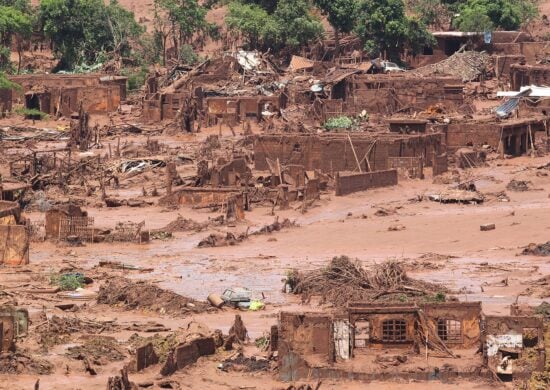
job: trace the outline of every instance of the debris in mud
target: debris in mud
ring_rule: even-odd
[[[198,246],[199,248],[216,247],[232,246],[236,245],[240,243],[248,238],[248,233],[243,233],[236,235],[228,231],[225,236],[221,234],[213,233],[204,239],[199,242]]]
[[[36,374],[41,375],[53,373],[54,366],[48,360],[35,358],[28,355],[27,353],[19,352],[0,353],[0,374]]]
[[[386,216],[393,215],[397,214],[397,210],[394,208],[390,209],[384,208],[379,208],[375,213],[374,215],[377,216],[381,217]]]
[[[406,226],[405,226],[401,224],[394,224],[388,227],[388,231],[401,231],[406,230]]]
[[[496,228],[495,224],[483,224],[481,225],[480,226],[480,231],[488,231],[495,230]]]
[[[81,319],[74,317],[63,317],[54,315],[51,318],[40,324],[36,328],[36,332],[38,335],[38,342],[46,350],[50,347],[55,345],[64,344],[70,341],[73,334],[78,333],[96,334],[116,329],[117,327],[114,321],[110,321],[100,322],[91,320]]]
[[[246,372],[269,371],[271,367],[271,364],[269,360],[261,358],[258,358],[254,356],[250,357],[245,357],[242,353],[238,353],[236,357],[229,358],[224,360],[223,362],[219,364],[218,368],[223,371],[227,372],[231,371]]]
[[[123,350],[114,337],[94,335],[96,336],[88,336],[83,344],[71,347],[68,348],[66,355],[72,359],[81,360],[86,360],[96,365],[105,365],[109,362],[125,360],[126,356]]]
[[[128,340],[128,342],[132,349],[136,349],[143,345],[150,343],[152,344],[154,352],[158,356],[159,362],[164,363],[166,360],[169,354],[181,341],[176,333],[171,333],[167,335],[156,334],[150,337],[143,337],[136,334],[132,335]]]
[[[165,290],[151,284],[139,281],[133,281],[123,278],[117,278],[108,281],[100,287],[98,295],[97,302],[114,306],[121,306],[130,309],[141,309],[170,314],[175,315],[184,315],[190,313],[200,313],[205,311],[212,310],[211,306],[205,303],[196,301],[168,290]]]
[[[507,184],[506,189],[512,191],[519,192],[523,192],[531,190],[531,188],[532,182],[528,181],[518,180],[513,179]]]
[[[542,299],[550,297],[550,274],[529,283],[531,285],[520,295],[525,295],[534,297]]]
[[[112,269],[131,270],[133,270],[141,272],[150,272],[154,271],[154,268],[147,268],[130,264],[121,263],[121,262],[104,261],[100,261],[98,265],[98,267],[104,267]]]
[[[445,287],[436,284],[413,279],[407,275],[402,264],[396,260],[389,260],[383,263],[374,265],[368,270],[364,269],[357,260],[353,261],[345,255],[333,258],[327,267],[304,273],[294,271],[289,274],[285,283],[291,288],[291,292],[295,294],[301,294],[303,298],[307,300],[313,296],[320,296],[323,302],[328,302],[339,307],[353,301],[374,301],[379,299],[390,300],[409,295],[415,297],[427,297],[432,294],[448,291]]]
[[[521,254],[523,255],[544,256],[550,256],[550,241],[547,242],[542,244],[538,244],[532,243],[527,246],[522,252]]]
[[[276,217],[276,220],[271,224],[266,225],[256,232],[252,233],[254,235],[268,234],[273,232],[282,230],[287,228],[296,227],[297,225],[295,221],[291,221],[287,218],[286,218],[281,222],[279,222],[279,217]]]
[[[437,194],[428,195],[428,199],[432,201],[443,203],[451,203],[470,204],[472,203],[477,204],[481,204],[484,200],[484,196],[480,193],[476,191],[460,190],[449,190],[443,191]]]
[[[205,230],[211,226],[221,226],[225,223],[223,215],[215,218],[210,219],[206,222],[201,223],[193,220],[185,218],[179,214],[176,219],[157,231],[169,232],[167,233],[182,232],[192,231],[199,232]]]
[[[120,376],[109,377],[107,385],[107,390],[133,390],[137,389],[137,385],[134,383],[129,381],[128,377],[128,373],[126,369],[122,369]]]

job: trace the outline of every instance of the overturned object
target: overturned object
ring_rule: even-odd
[[[432,201],[443,203],[453,203],[472,204],[470,203],[479,204],[484,202],[484,196],[480,193],[476,191],[458,190],[448,190],[446,191],[442,191],[441,193],[428,195],[428,199]]]

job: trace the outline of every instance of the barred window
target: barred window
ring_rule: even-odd
[[[406,321],[402,319],[392,319],[383,321],[382,326],[382,341],[391,343],[395,343],[406,342],[407,340]]]
[[[438,335],[441,339],[441,340],[453,343],[458,343],[462,342],[462,330],[461,321],[455,320],[443,319],[439,319],[437,324],[438,328]]]

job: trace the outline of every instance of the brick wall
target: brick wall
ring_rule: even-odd
[[[388,157],[388,168],[397,170],[399,175],[406,177],[413,178],[424,179],[423,168],[423,157]]]
[[[279,160],[282,165],[294,164],[303,165],[306,170],[320,170],[327,173],[342,171],[352,171],[357,169],[357,162],[353,153],[354,149],[363,170],[367,171],[378,171],[388,169],[388,157],[424,157],[425,166],[431,166],[433,156],[440,153],[442,134],[407,136],[370,137],[352,136],[353,148],[346,135],[340,134],[325,136],[303,135],[264,135],[254,138],[255,169],[265,171],[269,169],[266,159]],[[368,154],[368,165],[363,159]]]
[[[398,181],[397,169],[388,170],[364,173],[359,174],[343,175],[337,174],[336,179],[336,196],[342,196],[360,191],[364,191],[368,189],[397,185]]]
[[[447,154],[443,154],[443,155],[436,156],[434,159],[433,170],[433,177],[440,175],[448,171],[448,159]]]

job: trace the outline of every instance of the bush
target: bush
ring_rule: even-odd
[[[57,274],[52,274],[50,277],[50,283],[59,287],[63,291],[73,291],[84,286],[85,282],[84,281],[84,276],[80,274],[65,274],[61,275]]]
[[[26,118],[28,118],[42,120],[49,118],[49,115],[37,109],[19,108],[18,107],[15,111],[16,113],[25,117]]]
[[[128,77],[128,91],[134,91],[139,90],[145,83],[147,76],[147,72],[148,74],[147,68],[143,67],[138,70],[125,69],[120,73]]]

